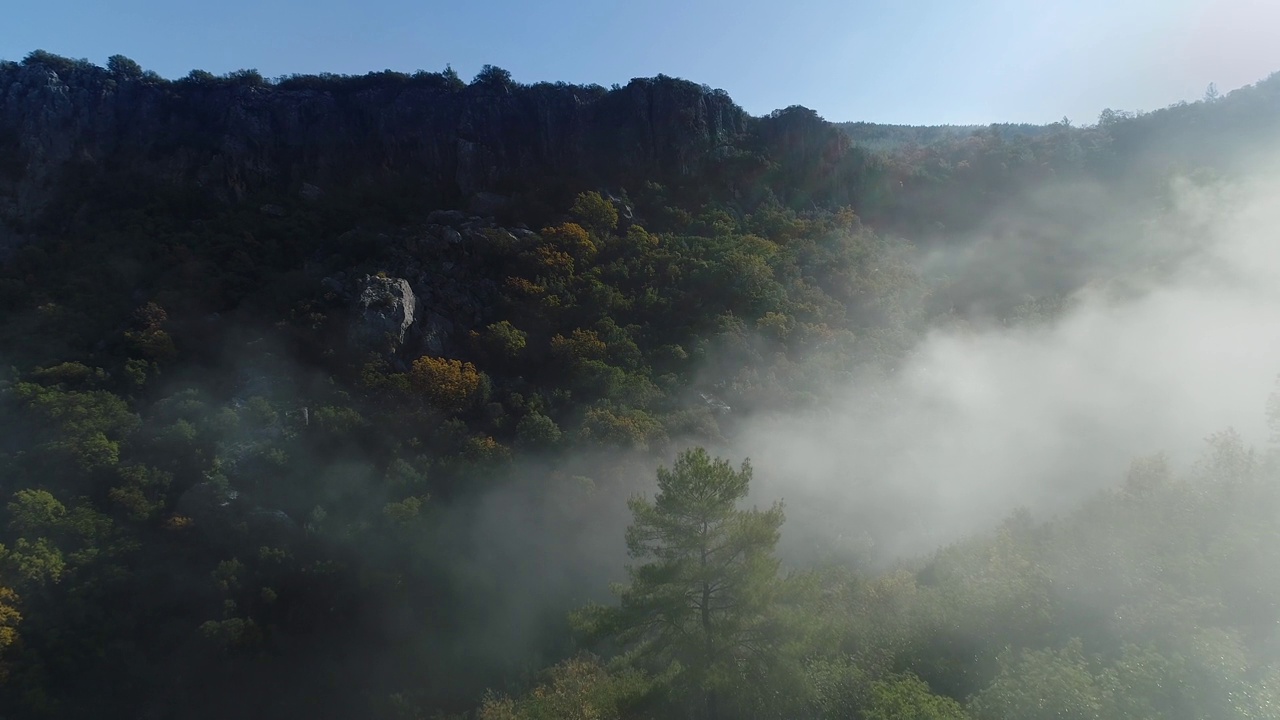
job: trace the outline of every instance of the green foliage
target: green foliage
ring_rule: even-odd
[[[927,684],[915,677],[909,675],[904,677],[875,681],[870,684],[867,702],[861,716],[867,720],[896,720],[900,718],[915,718],[921,720],[964,720],[968,717],[959,703],[952,699],[931,693]]]
[[[547,679],[524,697],[514,699],[492,694],[485,698],[477,714],[478,720],[617,720],[630,716],[627,710],[643,701],[653,682],[631,669],[611,672],[594,657],[586,656],[568,659],[547,671]]]
[[[138,427],[139,419],[128,408],[125,402],[109,392],[100,390],[75,391],[46,387],[30,383],[19,383],[13,388],[11,396],[30,420],[29,430],[35,434],[34,450],[70,461],[81,471],[91,471],[113,465],[119,460],[120,443]]]
[[[528,341],[528,334],[517,328],[508,320],[503,320],[489,325],[481,332],[473,331],[473,335],[483,351],[496,360],[510,362],[518,360],[525,349]]]
[[[34,541],[19,537],[11,551],[3,553],[3,559],[8,573],[17,579],[20,587],[39,587],[60,581],[65,573],[67,565],[62,552],[48,538],[40,538]]]
[[[448,64],[442,74],[449,87],[452,89],[461,89],[466,86],[455,70]]]
[[[1096,681],[1078,640],[1073,640],[1060,650],[1025,651],[1012,658],[1003,658],[1001,673],[992,684],[975,698],[971,705],[974,718],[983,719],[1019,720],[1043,717],[1046,711],[1065,719],[1114,717],[1114,697]]]
[[[597,192],[592,191],[579,194],[570,210],[570,215],[578,225],[584,228],[592,235],[598,238],[604,238],[613,234],[617,228],[619,216],[616,207]]]
[[[551,339],[551,350],[561,360],[570,363],[602,359],[607,351],[607,347],[594,330],[575,329],[568,337],[558,334]]]
[[[367,420],[354,408],[338,406],[322,406],[310,412],[311,421],[319,431],[336,440],[343,438],[348,438],[368,425]]]
[[[89,388],[104,383],[107,377],[105,372],[99,368],[91,368],[79,362],[66,362],[47,368],[39,368],[31,373],[31,378],[37,382],[46,385],[57,385],[68,389]]]
[[[590,606],[579,615],[579,623],[595,637],[609,637],[633,649],[638,662],[648,667],[664,668],[675,662],[687,669],[679,681],[682,692],[703,698],[708,716],[719,716],[721,704],[731,692],[767,682],[778,660],[780,640],[774,611],[778,585],[778,562],[772,555],[783,519],[780,503],[766,511],[737,509],[749,488],[752,467],[746,462],[736,471],[724,460],[711,458],[702,448],[681,452],[672,467],[658,470],[658,492],[652,500],[637,497],[628,502],[635,520],[626,533],[628,555],[642,564],[629,568],[630,585],[618,589],[620,604],[616,607]]]
[[[561,442],[563,435],[557,424],[549,417],[535,411],[528,414],[520,420],[516,427],[517,443],[522,448],[534,450],[542,450],[554,448]]]
[[[41,49],[37,49],[29,53],[23,60],[23,65],[41,65],[65,78],[77,71],[87,71],[95,68],[87,59],[75,60],[59,56]]]
[[[597,407],[587,411],[579,432],[580,437],[584,440],[610,446],[640,449],[645,449],[665,441],[666,436],[661,423],[642,410],[617,410],[605,407]]]
[[[139,358],[158,363],[169,362],[177,356],[177,350],[171,337],[162,327],[168,319],[166,311],[155,303],[149,303],[135,311],[133,318],[134,329],[126,332],[125,336],[132,354]]]
[[[22,535],[33,534],[43,534],[53,531],[62,525],[67,517],[67,509],[52,494],[44,490],[27,489],[16,492],[7,506],[10,530]]]
[[[142,77],[143,71],[140,65],[136,62],[122,55],[117,54],[109,57],[107,61],[107,68],[109,72],[121,79],[130,80],[136,80]]]
[[[462,450],[464,457],[475,463],[489,463],[505,461],[510,457],[509,450],[490,436],[473,436],[467,438],[463,444]]]
[[[510,89],[514,85],[510,71],[489,64],[485,64],[473,80],[472,85],[477,86],[500,89]]]
[[[225,77],[228,84],[235,86],[240,86],[254,88],[261,88],[267,85],[265,78],[255,69],[241,69],[228,73]]]
[[[237,617],[231,617],[221,620],[208,620],[200,626],[199,631],[207,641],[224,650],[250,648],[261,642],[261,632],[254,620]]]
[[[1276,84],[1142,116],[1110,110],[1098,127],[835,128],[804,107],[745,119],[723,93],[675,79],[638,80],[625,88],[517,85],[505,70],[486,66],[469,89],[454,71],[293,76],[270,83],[255,71],[192,74],[171,85],[119,55],[102,68],[37,50],[22,64],[58,74],[74,103],[123,96],[189,124],[104,154],[87,147],[51,187],[47,210],[14,226],[27,242],[0,262],[0,488],[5,494],[0,534],[0,704],[16,717],[210,716],[421,717],[471,708],[492,687],[481,717],[961,718],[963,702],[974,717],[1273,718],[1280,694],[1275,635],[1280,584],[1275,453],[1254,453],[1234,434],[1216,436],[1204,461],[1185,478],[1160,458],[1136,462],[1123,486],[1044,524],[1019,514],[995,530],[890,568],[779,575],[773,552],[782,512],[739,510],[751,474],[694,451],[661,472],[658,498],[633,502],[632,570],[617,607],[590,609],[579,618],[608,639],[611,661],[574,657],[560,616],[604,570],[570,547],[612,518],[606,503],[680,441],[733,442],[744,417],[814,403],[834,382],[896,367],[924,333],[972,314],[1022,326],[1056,322],[1085,275],[1046,272],[1044,286],[993,292],[985,279],[924,275],[932,242],[981,230],[990,213],[1050,187],[1100,186],[1118,207],[1152,194],[1175,164],[1231,179],[1222,137],[1269,127]],[[506,114],[582,107],[609,132],[583,129],[592,154],[579,168],[560,168],[515,140],[495,191],[508,197],[502,227],[481,218],[429,217],[456,202],[380,133],[428,104],[450,119],[481,106]],[[270,114],[319,102],[333,127],[376,127],[368,142],[327,144],[312,173],[309,139],[275,145],[252,174],[219,148],[244,138],[189,113],[251,101]],[[346,346],[350,278],[380,272],[413,282],[424,318],[399,353],[369,358]],[[26,188],[32,165],[18,133],[0,129],[0,186]],[[197,189],[179,172],[158,182],[147,168],[169,166],[174,149],[217,171]],[[653,98],[656,146],[626,130],[636,98]],[[686,132],[715,119],[717,142],[710,154]],[[1050,268],[1062,256],[1017,232],[1019,252],[1044,250]],[[370,102],[406,110],[369,126]],[[579,189],[613,187],[625,200]],[[27,71],[0,62],[0,76]]]
[[[411,496],[400,501],[386,504],[383,509],[384,514],[391,523],[398,525],[406,525],[417,519],[422,509],[424,502],[422,498]]]
[[[126,465],[116,468],[120,478],[120,483],[108,491],[109,498],[124,510],[128,518],[135,521],[145,521],[156,517],[164,508],[167,500],[166,493],[172,482],[171,473],[140,465]]]
[[[218,82],[218,77],[207,71],[196,69],[192,69],[184,79],[188,83],[198,86],[212,86]]]

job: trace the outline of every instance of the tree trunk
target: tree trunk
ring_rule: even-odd
[[[711,589],[710,582],[706,577],[705,570],[707,563],[707,549],[705,542],[707,526],[704,521],[703,526],[704,543],[701,553],[701,564],[703,571],[701,614],[701,622],[704,635],[704,657],[702,673],[704,684],[707,680],[714,657],[714,649],[710,609]],[[718,720],[718,700],[716,692],[712,689],[704,687],[706,716],[706,720]]]

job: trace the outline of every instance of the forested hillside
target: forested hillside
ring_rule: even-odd
[[[613,88],[518,83],[491,66],[468,84],[451,71],[264,79],[254,71],[166,80],[117,55],[104,68],[38,51],[0,70],[0,715],[39,718],[753,718],[1043,718],[1265,718],[1280,717],[1277,459],[1220,427],[1197,465],[1137,458],[1129,474],[1079,480],[1070,500],[1031,513],[996,495],[982,500],[1003,523],[976,533],[943,533],[925,556],[900,551],[906,505],[787,503],[787,477],[763,476],[761,418],[800,417],[835,426],[849,404],[907,444],[910,434],[891,422],[923,343],[989,331],[1036,338],[1096,296],[1121,301],[1178,280],[1227,243],[1213,213],[1188,214],[1187,201],[1257,182],[1280,135],[1280,76],[1218,98],[1139,115],[1106,111],[1095,125],[895,132],[832,124],[799,106],[752,118],[722,92],[662,75]],[[823,481],[842,488],[853,469],[831,465]],[[1274,267],[1225,253],[1227,269]],[[1028,479],[1061,470],[1026,465]]]

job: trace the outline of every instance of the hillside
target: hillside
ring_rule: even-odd
[[[988,534],[983,516],[945,533],[922,560],[902,537],[911,508],[858,502],[845,516],[802,496],[781,515],[732,514],[751,477],[680,453],[694,446],[733,456],[757,451],[765,418],[836,418],[848,393],[864,428],[887,427],[909,403],[919,349],[941,336],[1039,337],[1097,294],[1119,303],[1173,277],[1216,237],[1212,221],[1185,222],[1177,194],[1257,179],[1257,159],[1280,140],[1280,74],[1222,98],[1134,116],[1107,110],[1096,125],[919,129],[830,123],[801,106],[750,117],[723,92],[664,75],[619,86],[519,85],[495,67],[466,84],[452,72],[263,78],[253,71],[165,80],[118,55],[104,68],[39,52],[0,67],[0,715],[19,717],[488,717],[1018,717],[1046,687],[1109,717],[1267,717],[1276,700],[1275,626],[1275,547],[1263,515],[1275,506],[1274,463],[1225,434],[1194,473],[1148,461],[1128,479],[1093,478],[1049,519],[1017,514]],[[765,660],[726,664],[611,629],[627,617],[568,613],[607,594],[627,560],[624,527],[660,516],[624,499],[653,490],[655,473],[668,492],[711,474],[741,491],[720,508],[730,537],[749,537],[743,599],[759,612],[732,621],[770,638]],[[790,576],[771,558],[780,531]],[[1220,524],[1205,527],[1189,508],[1210,508]],[[1133,549],[1121,559],[1109,554],[1108,537]],[[985,511],[999,519],[1013,510],[993,499]],[[1173,699],[1163,689],[1200,682]]]

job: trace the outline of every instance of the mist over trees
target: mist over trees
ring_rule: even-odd
[[[626,532],[628,553],[633,559],[649,561],[629,569],[631,583],[620,591],[619,607],[589,606],[579,617],[589,635],[610,638],[633,649],[637,662],[660,671],[680,667],[677,692],[700,699],[706,717],[735,716],[758,709],[760,701],[753,693],[783,661],[784,629],[777,620],[778,564],[773,552],[784,517],[780,504],[765,511],[741,511],[734,507],[748,492],[751,475],[749,463],[736,472],[724,460],[712,460],[701,447],[678,456],[672,469],[658,468],[658,492],[653,501],[635,497],[628,503],[635,519]],[[732,701],[747,708],[725,709]]]
[[[453,71],[265,78],[253,70],[166,80],[118,54],[103,68],[37,51],[0,73],[0,303],[0,714],[16,717],[621,718],[1271,718],[1280,716],[1280,482],[1271,380],[1278,372],[1274,192],[1280,89],[1278,79],[1145,114],[1104,110],[1096,123],[930,129],[829,122],[800,106],[752,119],[720,91],[665,76],[611,88],[521,83],[490,65],[468,84]]]

